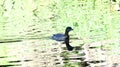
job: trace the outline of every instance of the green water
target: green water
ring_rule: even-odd
[[[70,26],[75,30],[71,32],[70,31],[71,38],[78,38],[83,40],[71,40],[73,46],[81,46],[81,44],[86,43],[95,42],[110,39],[119,39],[120,37],[120,21],[119,23],[120,17],[119,11],[114,11],[109,10],[113,7],[110,6],[111,4],[109,0],[103,0],[105,1],[97,0],[56,0],[49,0],[45,1],[39,0],[32,1],[34,0],[28,1],[29,0],[25,1],[17,0],[18,1],[11,0],[7,0],[5,1],[1,0],[0,13],[0,41],[2,44],[0,47],[1,48],[0,51],[1,52],[0,56],[7,54],[8,47],[3,43],[12,42],[31,39],[39,39],[41,44],[50,44],[54,42],[49,39],[52,34],[61,32],[64,33],[64,29],[68,26]],[[111,49],[118,49],[120,48],[116,46],[120,46],[120,44],[116,43],[114,45],[110,45],[104,46]],[[72,65],[76,65],[78,64],[74,64]],[[6,63],[6,60],[5,62],[2,63]],[[49,40],[51,41],[46,41]],[[53,47],[55,46],[50,46]]]

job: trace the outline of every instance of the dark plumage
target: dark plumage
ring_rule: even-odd
[[[69,43],[69,37],[71,36],[67,35],[66,36],[65,41],[64,41],[66,45],[67,49],[67,50],[72,51],[74,47],[72,47]]]
[[[59,34],[53,34],[52,39],[58,41],[65,41],[65,39],[68,35],[69,37],[69,32],[74,29],[70,28],[72,27],[67,27],[65,31],[65,34],[57,33]]]
[[[74,47],[72,47],[69,43],[69,35],[65,40],[65,45],[66,43],[67,50],[72,51]]]
[[[54,34],[52,37],[53,40],[60,41],[64,41],[66,45],[67,49],[67,50],[72,51],[73,49],[73,48],[69,43],[69,32],[74,29],[70,28],[72,27],[67,27],[65,31],[65,34],[57,33],[59,34]]]

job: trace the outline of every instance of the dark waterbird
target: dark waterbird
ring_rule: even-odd
[[[71,51],[73,50],[73,48],[69,43],[69,32],[74,29],[70,28],[72,27],[66,27],[65,34],[57,33],[59,34],[54,34],[52,37],[53,40],[60,41],[64,41],[68,50]]]
[[[74,29],[70,28],[72,27],[66,27],[65,34],[59,33],[57,34],[53,34],[52,39],[58,41],[65,41],[65,39],[69,36],[69,32]]]

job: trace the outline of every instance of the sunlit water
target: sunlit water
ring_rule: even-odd
[[[1,63],[0,64],[1,67],[33,67],[64,67],[64,66],[69,65],[74,66],[75,63],[77,63],[77,66],[84,67],[119,67],[120,61],[120,55],[118,54],[112,54],[109,52],[120,51],[118,50],[108,50],[101,47],[102,48],[97,48],[92,46],[88,46],[91,44],[83,44],[85,45],[81,47],[79,46],[73,46],[76,48],[72,51],[67,51],[65,45],[61,43],[59,44],[56,42],[54,40],[54,43],[50,44],[45,44],[40,42],[45,42],[47,41],[42,41],[38,39],[34,40],[30,39],[32,40],[11,41],[13,42],[7,41],[9,42],[1,42],[0,44],[2,45],[0,46],[2,49],[0,51],[1,51],[0,60]],[[93,46],[96,43],[92,43]],[[63,45],[64,46],[59,46],[61,45],[60,44]]]

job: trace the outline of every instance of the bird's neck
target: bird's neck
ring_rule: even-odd
[[[66,39],[65,37],[65,42],[68,43],[69,43],[69,33],[66,29],[65,33]]]
[[[69,32],[67,31],[65,31],[65,35],[68,36]]]
[[[65,32],[65,35],[68,37],[65,38],[65,42],[67,49],[67,50],[72,51],[73,49],[73,48],[69,43],[69,37],[68,32]]]

